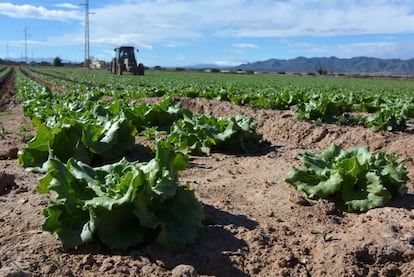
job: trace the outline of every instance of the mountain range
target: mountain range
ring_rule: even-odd
[[[398,75],[414,75],[414,59],[405,60],[397,59],[384,59],[369,57],[340,58],[334,57],[316,57],[310,58],[302,57],[298,57],[293,59],[272,59],[239,65],[233,69],[237,70],[267,72],[287,72],[310,73],[315,73],[319,70],[323,70],[327,73],[350,74],[375,74]]]

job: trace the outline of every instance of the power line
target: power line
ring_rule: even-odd
[[[27,58],[27,39],[28,35],[27,31],[27,27],[26,26],[24,30],[25,40],[25,63],[28,63]]]

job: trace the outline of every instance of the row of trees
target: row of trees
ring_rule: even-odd
[[[62,59],[58,56],[54,58],[52,62],[45,61],[37,62],[33,61],[29,64],[47,65],[60,66],[66,65],[65,64]],[[18,61],[3,59],[0,58],[0,64],[25,64],[25,62],[23,61]],[[91,64],[91,60],[86,62],[87,65]],[[79,65],[83,65],[86,63],[82,63]]]

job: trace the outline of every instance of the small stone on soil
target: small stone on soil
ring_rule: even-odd
[[[194,267],[190,265],[177,265],[172,271],[172,276],[175,277],[196,277],[197,275],[197,273]]]
[[[335,215],[332,216],[332,221],[336,224],[341,224],[342,220],[343,219],[339,216]]]

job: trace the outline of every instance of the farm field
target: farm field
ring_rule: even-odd
[[[113,75],[103,70],[87,70],[79,68],[16,67],[0,69],[0,158],[0,276],[23,276],[327,276],[414,276],[414,258],[414,154],[414,81],[271,75],[251,75],[155,71],[147,71],[145,76]],[[193,187],[195,198],[203,205],[202,236],[178,251],[167,250],[158,240],[116,251],[96,241],[65,250],[56,235],[41,232],[45,221],[44,209],[59,192],[38,193],[39,180],[46,174],[27,171],[22,165],[42,171],[47,164],[48,144],[58,157],[73,157],[98,167],[117,161],[123,153],[130,160],[147,159],[148,149],[154,149],[154,137],[172,143],[176,147],[189,152],[188,166],[178,173],[178,182]],[[407,170],[406,194],[392,198],[385,206],[361,212],[350,212],[343,203],[324,199],[305,199],[286,179],[294,167],[302,167],[301,153],[317,153],[330,147],[334,143],[345,149],[367,145],[372,152],[398,153],[404,159]],[[234,118],[240,114],[251,117],[258,124],[225,145],[224,131],[214,137],[216,142],[193,143],[191,148],[183,143],[191,140],[182,135],[189,133],[184,124],[194,123],[194,127],[215,121],[215,117]],[[87,146],[72,146],[59,130],[101,130],[98,143],[94,134],[78,140]],[[149,125],[149,121],[142,121],[137,114],[142,108],[139,103],[149,103],[163,112],[151,119],[164,125]],[[183,114],[192,119],[180,125],[168,125],[167,115],[181,116],[177,107],[168,101],[177,102],[190,111]],[[178,214],[176,218],[181,226],[195,225],[192,220]],[[183,132],[169,140],[165,124]],[[115,126],[129,130],[121,135],[108,135],[103,131],[114,130]],[[46,151],[39,138],[60,134],[46,143]],[[249,121],[245,118],[219,124],[241,124]],[[40,133],[45,126],[55,131],[45,136]],[[157,105],[167,99],[168,111]],[[116,138],[121,144],[102,143]],[[28,141],[37,134],[38,145]],[[71,123],[87,122],[83,128]],[[104,120],[109,127],[99,128]],[[191,207],[182,210],[186,217]],[[87,119],[96,116],[90,126]],[[233,148],[239,141],[241,149]],[[212,116],[203,119],[198,114]],[[122,228],[133,228],[132,223]],[[124,118],[133,118],[133,124]],[[71,138],[78,136],[73,131]]]

